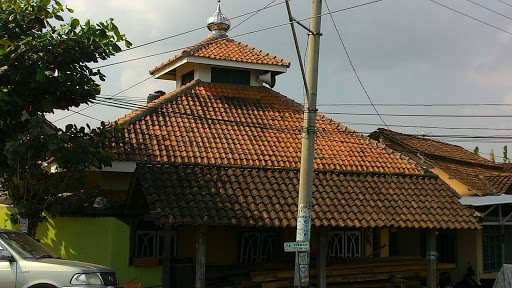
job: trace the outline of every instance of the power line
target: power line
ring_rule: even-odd
[[[512,20],[512,18],[499,12],[489,8],[485,6],[475,2],[471,0],[465,0],[467,1],[486,10],[487,10],[501,16],[510,20]]]
[[[386,123],[382,117],[379,113],[377,109],[373,104],[373,102],[368,93],[359,76],[352,61],[345,44],[341,36],[341,34],[331,13],[329,14],[333,24],[341,43],[349,62],[356,77],[361,87],[368,99],[374,110],[385,126],[389,128]],[[327,8],[329,12],[331,12],[327,2],[327,0],[325,2]]]
[[[71,116],[75,114],[85,115],[80,113],[78,113],[93,107],[98,104],[100,104],[97,102],[95,103],[77,111],[69,110],[73,113],[53,121],[54,122],[58,122]],[[133,88],[152,78],[152,76],[149,77],[127,88],[123,90],[118,93],[114,94],[111,98],[115,97],[118,94],[120,94]],[[87,116],[91,118],[93,117]]]
[[[450,107],[484,106],[512,106],[512,104],[502,103],[434,103],[430,104],[414,103],[406,104],[408,103],[376,103],[372,104],[362,103],[325,103],[323,104],[318,104],[318,106],[349,106],[357,107],[360,106],[371,106],[394,107]]]
[[[331,14],[334,14],[349,10],[362,7],[368,5],[383,1],[384,0],[377,0],[369,2],[337,10],[327,13],[311,17],[301,19],[290,22],[279,24],[251,31],[239,34],[234,36],[230,36],[230,39],[232,39],[244,36],[261,32],[282,27],[293,23],[311,19],[315,17],[320,17]],[[179,51],[189,48],[188,47],[184,47],[157,53],[143,56],[134,58],[112,63],[98,66],[91,69],[98,69],[126,63],[144,59],[152,57]],[[217,39],[209,42],[203,44],[211,44],[222,39]]]
[[[510,4],[501,0],[496,0],[504,4],[512,7],[512,4]]]
[[[381,115],[392,117],[436,117],[459,118],[512,118],[512,115],[463,115],[441,114],[396,114],[386,113]],[[341,115],[364,116],[377,116],[373,113],[364,113],[342,112],[327,112],[322,114],[335,115]]]
[[[512,35],[512,33],[508,31],[491,24],[464,13],[459,11],[455,9],[445,5],[433,0],[428,0],[436,4],[452,11],[469,18],[473,20],[481,23],[490,27],[494,28],[507,34]]]
[[[117,53],[120,53],[136,49],[142,47],[150,45],[163,41],[171,39],[176,37],[185,35],[196,31],[201,30],[207,27],[207,25],[202,25],[204,26],[199,27],[183,32],[179,33],[166,37],[152,41],[148,42],[125,49]],[[270,5],[276,1],[277,0],[274,0],[262,8],[245,13],[231,18],[231,20],[246,16],[246,15],[250,15],[249,17],[238,24],[231,29],[234,29],[251,18],[255,15],[259,13],[260,11],[271,8],[275,6],[281,5],[285,2],[278,3],[273,5]]]
[[[512,131],[512,128],[498,128],[476,127],[444,127],[438,126],[416,125],[411,125],[393,124],[389,124],[390,127],[409,128],[431,129],[448,130],[471,130],[494,131]],[[357,122],[343,121],[339,121],[347,126],[352,125],[363,126],[375,126],[380,127],[381,125],[382,124],[372,123]]]

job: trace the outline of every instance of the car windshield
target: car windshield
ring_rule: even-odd
[[[23,233],[17,232],[2,232],[0,235],[0,239],[10,248],[17,254],[24,258],[56,258],[56,256],[46,248],[42,245],[27,235]]]

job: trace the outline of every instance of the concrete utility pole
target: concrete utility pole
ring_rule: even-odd
[[[317,111],[316,104],[317,100],[318,60],[319,58],[321,18],[322,0],[313,0],[311,8],[311,18],[309,32],[309,48],[307,62],[306,81],[309,92],[305,95],[304,112],[304,125],[302,133],[303,136],[300,175],[297,225],[296,242],[310,242],[311,232],[311,218],[312,204],[314,148],[315,144],[316,124],[316,119]],[[309,251],[305,252],[297,252],[296,276],[295,278],[299,287],[309,287],[309,266],[310,262]]]

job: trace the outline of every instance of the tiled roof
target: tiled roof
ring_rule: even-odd
[[[110,148],[114,153],[117,160],[124,160],[157,164],[174,163],[241,166],[251,166],[296,169],[300,167],[303,117],[302,106],[288,98],[266,87],[253,87],[206,83],[197,80],[152,102],[147,106],[126,115],[117,121],[125,127],[115,139],[111,139]],[[387,173],[424,174],[412,160],[320,114],[317,119],[317,128],[314,165],[316,169]]]
[[[198,43],[186,49],[179,54],[150,70],[150,74],[154,75],[184,58],[191,56],[202,57],[211,59],[232,61],[255,64],[263,64],[290,67],[290,62],[251,46],[231,39],[226,36],[210,35],[209,37]]]
[[[382,136],[388,139],[412,149],[416,153],[420,153],[426,161],[468,186],[478,196],[512,193],[512,173],[505,170],[503,165],[497,164],[459,146],[429,139],[401,133],[381,128],[371,134],[370,137],[377,139]]]
[[[455,145],[426,138],[397,132],[382,128],[380,128],[374,132],[369,136],[374,139],[378,139],[378,137],[383,136],[394,140],[413,149],[415,151],[434,156],[439,156],[451,159],[480,164],[494,166],[498,167],[499,165],[489,160],[479,156],[472,152],[467,150],[462,147]]]
[[[213,166],[178,165],[138,165],[136,172],[141,182],[153,216],[161,224],[194,224],[281,227],[296,227],[299,170],[272,169],[268,168],[240,168]],[[439,178],[425,175],[400,175],[353,173],[321,171],[314,174],[312,221],[314,226],[359,228],[364,227],[435,228],[462,229],[477,229],[481,228],[476,219],[457,199]]]

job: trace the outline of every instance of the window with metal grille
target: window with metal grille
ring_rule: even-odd
[[[250,72],[247,70],[230,69],[211,67],[211,81],[215,83],[234,84],[246,85],[250,85]]]
[[[328,253],[329,258],[332,259],[347,257],[362,257],[361,231],[331,231],[329,236]]]
[[[242,233],[241,240],[240,252],[240,256],[239,263],[267,263],[272,255],[274,244],[276,237],[275,232],[251,231],[252,232],[247,231]]]
[[[150,230],[137,230],[135,236],[135,250],[134,257],[147,258],[155,258],[162,259],[164,255],[164,231]],[[171,231],[171,256],[176,256],[176,231]]]

